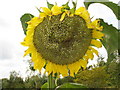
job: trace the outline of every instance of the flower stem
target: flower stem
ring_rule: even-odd
[[[54,87],[55,89],[55,81],[53,77],[52,76],[52,72],[48,77],[48,86],[49,90],[53,89]]]

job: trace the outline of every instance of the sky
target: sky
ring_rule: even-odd
[[[41,7],[47,7],[46,0],[1,0],[0,3],[0,78],[7,78],[9,77],[9,73],[14,70],[21,73],[19,74],[23,77],[25,77],[31,73],[27,72],[28,66],[27,60],[31,58],[27,56],[23,58],[23,56],[24,52],[27,48],[21,45],[20,42],[22,42],[25,36],[23,32],[20,20],[20,17],[25,13],[30,13],[38,17],[39,13],[36,8],[36,7],[40,8]],[[99,18],[103,18],[104,20],[110,24],[114,24],[112,25],[118,28],[118,22],[115,16],[110,9],[103,5],[99,4],[92,4],[88,10],[92,18],[94,16],[93,20],[94,19]],[[58,7],[59,6],[66,3],[69,0],[47,0],[50,2],[54,4],[56,2],[58,3]],[[104,48],[100,49],[99,50],[100,55],[107,56],[107,54]],[[78,0],[78,7],[84,6],[83,4],[83,0]],[[89,63],[89,64],[96,63],[96,60],[94,60]],[[115,3],[118,3],[118,0],[109,0],[112,1]],[[71,6],[72,6],[71,2],[70,5]]]

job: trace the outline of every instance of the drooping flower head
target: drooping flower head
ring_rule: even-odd
[[[76,10],[72,13],[70,9],[67,9],[63,6],[60,7],[56,5],[54,5],[51,9],[49,8],[44,7],[40,8],[44,11],[40,12],[40,13],[38,17],[34,17],[28,22],[27,23],[28,25],[25,39],[22,43],[22,45],[26,46],[29,48],[25,51],[25,55],[30,54],[31,54],[31,57],[34,64],[34,69],[41,71],[41,70],[45,65],[45,71],[48,72],[48,75],[52,73],[54,75],[55,73],[60,74],[62,74],[62,76],[69,76],[67,75],[74,76],[82,66],[83,70],[84,69],[86,68],[88,61],[88,59],[93,59],[94,57],[93,53],[97,54],[98,56],[98,51],[93,47],[101,48],[102,44],[99,39],[103,39],[101,38],[105,35],[101,32],[103,27],[99,25],[99,20],[91,21],[90,16],[88,12],[85,7],[81,7]]]

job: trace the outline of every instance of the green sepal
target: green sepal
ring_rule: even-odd
[[[42,12],[40,10],[37,6],[36,8],[39,12],[40,13]]]
[[[73,7],[76,11],[77,0],[76,2],[72,1]]]
[[[23,15],[20,19],[24,33],[26,36],[27,26],[28,26],[27,22],[31,20],[34,16],[31,14],[27,13]]]
[[[73,7],[74,8],[70,9],[71,14],[74,14],[76,9],[77,2],[72,1]]]
[[[94,3],[98,3],[103,4],[110,8],[113,12],[119,21],[120,19],[120,13],[117,11],[120,10],[120,6],[119,6],[116,4],[108,0],[85,0],[84,3],[86,8],[88,9],[89,6]]]
[[[67,3],[62,5],[63,7],[61,11],[62,11],[62,12],[66,10],[70,10],[70,8],[68,4],[69,4],[69,0]]]
[[[106,49],[108,53],[108,62],[112,60],[113,60],[112,55],[114,52],[114,51],[118,50],[118,29],[117,29],[111,25],[109,25],[102,20],[104,19],[99,19],[101,20],[100,24],[101,24],[102,27],[103,25],[103,31],[102,31],[105,35],[103,38],[103,40],[101,40]]]
[[[71,14],[74,14],[75,13],[75,9],[73,8],[71,9],[70,10]]]
[[[49,3],[47,0],[47,5],[50,10],[54,5]]]

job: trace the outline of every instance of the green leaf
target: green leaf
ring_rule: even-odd
[[[49,3],[47,0],[47,5],[50,10],[54,5]]]
[[[25,35],[26,33],[26,29],[28,25],[26,22],[30,21],[34,16],[31,14],[27,13],[23,15],[20,19],[24,33]]]
[[[41,86],[41,90],[43,90],[47,88],[48,88],[48,82],[47,82]]]
[[[88,87],[85,86],[81,84],[75,83],[66,83],[62,85],[57,87],[56,89],[59,90],[60,89],[61,90],[61,88],[65,88],[63,89],[67,88],[71,89],[72,88],[84,88],[84,89]],[[85,89],[87,90],[89,89]]]
[[[120,12],[118,15],[118,10],[120,10],[120,6],[119,6],[116,4],[108,0],[85,0],[84,3],[86,8],[88,9],[89,6],[94,3],[98,3],[103,4],[110,8],[113,12],[119,21],[120,19]]]
[[[108,60],[112,60],[112,58],[111,57],[113,52],[117,50],[118,50],[118,29],[117,29],[111,25],[109,25],[106,23],[101,19],[101,26],[103,26],[103,31],[102,31],[105,35],[103,39],[104,40],[101,40],[106,49],[108,53]]]

